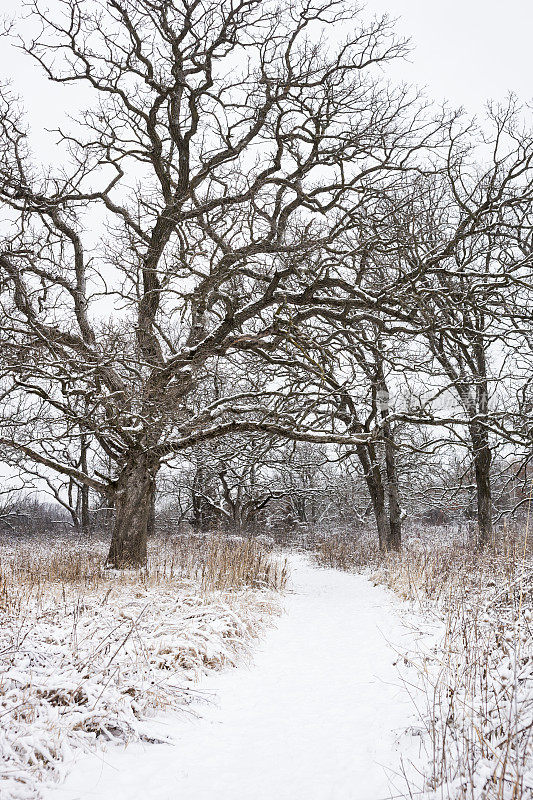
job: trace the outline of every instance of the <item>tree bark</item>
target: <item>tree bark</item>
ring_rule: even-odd
[[[492,503],[491,480],[491,466],[492,456],[489,444],[488,430],[473,423],[470,427],[470,432],[473,450],[473,460],[476,484],[477,506],[478,538],[478,546],[483,547],[491,541],[492,533]]]
[[[387,551],[390,538],[390,526],[386,508],[384,487],[376,457],[375,448],[371,445],[367,445],[361,444],[356,447],[356,451],[363,470],[364,475],[376,522],[377,531],[380,550]]]
[[[89,535],[91,531],[91,527],[89,507],[89,487],[85,486],[80,486],[81,502],[80,521],[81,533],[84,535]]]
[[[89,495],[90,490],[88,485],[81,484],[78,490],[80,497],[80,522],[81,532],[84,536],[90,534],[91,525],[90,520]],[[87,460],[88,445],[87,436],[82,436],[81,442],[80,467],[83,472],[87,474],[88,472],[88,458]]]
[[[155,476],[157,468],[144,453],[139,452],[130,455],[122,472],[117,481],[114,495],[115,517],[111,544],[107,562],[109,566],[117,569],[145,566],[147,558],[147,542],[150,519],[155,491]]]
[[[392,429],[386,417],[388,412],[383,412],[384,418],[385,461],[386,465],[388,498],[389,504],[389,535],[386,548],[388,550],[400,551],[401,547],[401,509],[399,501],[399,493],[398,478]]]
[[[376,520],[380,550],[385,552],[389,549],[390,533],[390,522],[387,513],[385,502],[385,495],[382,484],[377,492],[372,499],[374,515]]]
[[[155,486],[153,491],[150,505],[150,509],[147,526],[147,533],[148,539],[155,534],[155,524],[156,520],[155,509]]]

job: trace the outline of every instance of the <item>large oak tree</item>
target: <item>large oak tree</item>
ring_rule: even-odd
[[[2,445],[12,456],[64,475],[106,496],[116,511],[109,561],[115,567],[144,563],[147,529],[160,464],[185,448],[232,431],[264,431],[314,441],[329,441],[327,433],[289,424],[263,405],[256,411],[252,398],[228,398],[199,411],[190,403],[198,373],[209,369],[210,360],[282,339],[288,307],[305,308],[308,315],[333,297],[363,306],[369,299],[345,282],[328,259],[328,248],[344,230],[355,228],[366,204],[411,166],[437,129],[404,88],[394,92],[382,79],[381,66],[405,52],[386,19],[364,22],[351,4],[334,0],[301,0],[292,4],[255,0],[56,0],[47,11],[35,0],[28,3],[33,34],[20,45],[52,82],[86,86],[92,102],[86,112],[58,133],[58,163],[45,172],[35,163],[15,98],[4,89],[0,119],[0,196],[6,220],[0,251],[4,403]],[[91,443],[83,468],[76,459],[81,438]],[[357,438],[345,431],[336,438],[353,442]]]

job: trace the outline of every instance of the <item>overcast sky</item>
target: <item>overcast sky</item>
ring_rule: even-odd
[[[367,4],[367,9],[387,13],[399,19],[398,30],[412,39],[414,49],[410,64],[397,68],[408,80],[428,87],[430,95],[439,100],[447,99],[455,106],[464,105],[466,109],[477,113],[482,109],[487,99],[503,99],[511,89],[524,101],[533,100],[533,50],[531,43],[533,24],[533,0],[421,0],[373,0]]]
[[[531,43],[533,24],[533,0],[377,0],[366,3],[367,13],[388,13],[399,20],[397,31],[412,38],[413,50],[410,63],[391,66],[391,76],[427,87],[429,95],[439,101],[446,99],[455,107],[462,105],[470,112],[480,113],[487,99],[503,99],[511,89],[524,101],[533,100],[533,50]],[[33,125],[53,127],[57,120],[57,108],[63,104],[64,87],[56,87],[37,76],[35,66],[9,46],[5,40],[0,40],[0,71],[3,77],[11,78],[15,86],[23,96]],[[19,14],[24,0],[0,0],[0,7],[5,14]],[[70,93],[69,106],[77,93],[74,88]],[[50,8],[58,0],[45,0]]]

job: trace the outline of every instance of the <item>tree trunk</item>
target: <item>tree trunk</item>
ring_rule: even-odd
[[[191,491],[191,497],[192,511],[191,524],[200,532],[206,532],[215,525],[214,513],[206,498],[208,490],[208,483],[204,473],[203,467],[197,466],[193,480]]]
[[[81,499],[80,524],[81,532],[84,536],[90,534],[91,529],[89,507],[89,487],[85,486],[80,487]]]
[[[387,486],[389,506],[389,537],[386,549],[389,550],[400,551],[401,547],[401,509],[399,501],[399,491],[393,435],[390,425],[385,416],[387,412],[383,412],[385,418],[384,427],[385,449],[385,456],[387,479]]]
[[[385,492],[379,466],[377,463],[375,450],[372,445],[367,445],[361,444],[356,447],[357,454],[362,467],[371,502],[376,523],[380,550],[385,551],[389,549],[390,531],[390,527],[386,509],[385,498]]]
[[[150,505],[150,509],[147,526],[147,533],[148,539],[155,534],[155,523],[156,519],[155,512],[155,486],[153,491]]]
[[[390,522],[388,518],[385,503],[385,497],[382,485],[379,492],[372,498],[374,515],[376,520],[380,550],[385,552],[389,549],[390,533]]]
[[[90,534],[90,521],[89,498],[89,487],[83,484],[79,487],[78,491],[80,494],[80,524],[82,534],[86,535]],[[88,447],[87,437],[82,435],[81,444],[81,449],[80,466],[82,471],[87,474],[88,472],[88,461],[87,457]]]
[[[111,544],[107,563],[111,567],[118,569],[130,567],[143,567],[146,563],[148,530],[155,491],[155,476],[157,468],[144,453],[134,453],[129,457],[124,468],[117,481],[114,497],[115,511],[115,518]]]
[[[470,427],[470,432],[473,450],[473,459],[475,475],[477,500],[478,543],[481,548],[491,541],[492,533],[492,503],[491,480],[491,465],[492,457],[489,443],[488,430],[473,423]]]

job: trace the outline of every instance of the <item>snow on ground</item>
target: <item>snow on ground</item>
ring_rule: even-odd
[[[405,734],[413,709],[408,689],[401,683],[396,665],[397,652],[413,647],[415,633],[402,623],[401,604],[385,588],[375,586],[364,576],[311,566],[304,556],[291,556],[293,590],[286,596],[286,612],[274,630],[269,632],[256,653],[254,663],[201,679],[196,688],[212,702],[196,707],[198,717],[170,714],[160,718],[161,729],[172,739],[173,745],[136,743],[77,758],[64,785],[46,791],[45,800],[216,800],[385,800],[405,793],[401,762],[417,756],[415,740]]]

